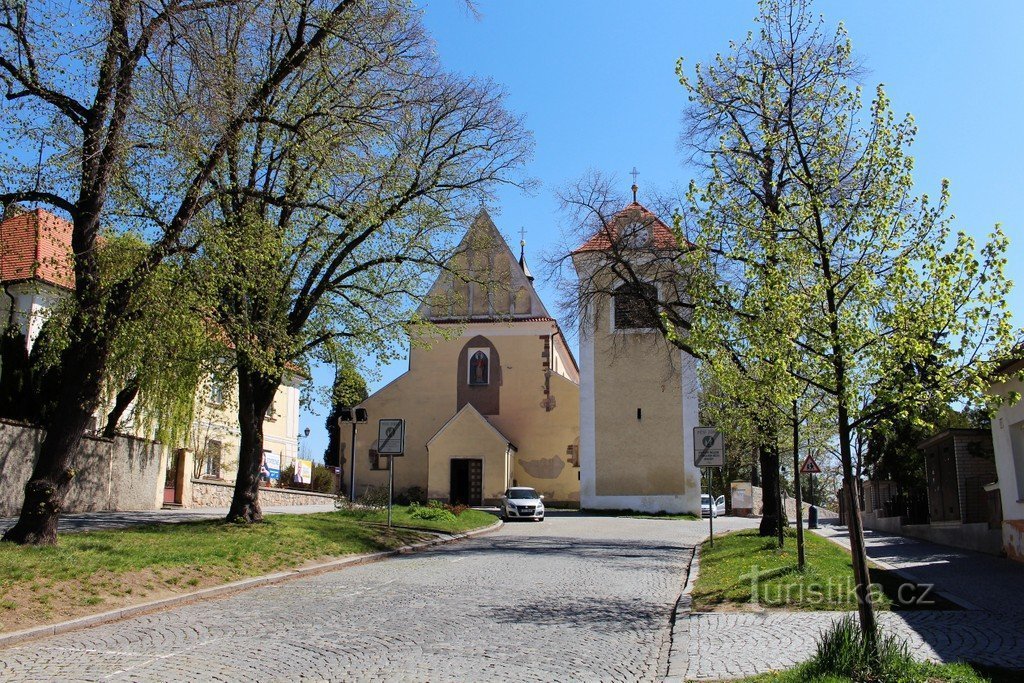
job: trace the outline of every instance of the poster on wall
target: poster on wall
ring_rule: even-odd
[[[280,455],[271,451],[264,450],[263,455],[263,461],[261,466],[260,479],[268,483],[279,480],[280,476]]]
[[[295,464],[294,483],[307,484],[311,483],[312,471],[312,460],[297,459]]]

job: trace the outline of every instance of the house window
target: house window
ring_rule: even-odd
[[[221,474],[221,464],[222,444],[220,441],[209,439],[206,443],[204,454],[204,472],[205,476],[216,478],[220,478]]]
[[[209,402],[214,405],[221,406],[225,404],[225,388],[223,382],[217,379],[211,379],[210,384],[210,393]]]
[[[473,385],[485,385],[489,384],[489,349],[474,349],[470,348],[468,352],[467,374],[468,378],[468,384]]]
[[[651,312],[651,307],[657,305],[657,290],[654,285],[645,283],[638,284],[626,283],[621,285],[615,290],[613,307],[614,323],[614,329],[652,329],[658,326],[656,318]]]

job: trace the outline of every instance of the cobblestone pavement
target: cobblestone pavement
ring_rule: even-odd
[[[845,613],[838,612],[801,612],[767,611],[762,613],[694,613],[677,625],[675,639],[687,642],[685,660],[679,670],[684,671],[686,680],[729,679],[788,668],[807,660],[813,654],[819,634]],[[936,661],[965,661],[1011,668],[1024,668],[1024,618],[1012,619],[982,611],[880,612],[879,621],[883,629],[906,640],[916,658]]]
[[[58,533],[115,529],[152,524],[185,522],[226,517],[228,509],[224,508],[205,508],[169,509],[138,511],[109,511],[67,514],[61,516],[58,522]],[[322,505],[263,506],[263,514],[304,514],[333,511],[333,505]],[[12,517],[0,518],[0,533],[14,525],[18,518]]]
[[[1024,616],[1024,563],[981,553],[944,546],[917,539],[865,529],[865,542],[868,554],[872,560],[890,565],[919,583],[935,584],[937,590],[964,606],[1013,617]],[[817,532],[821,535],[835,540],[849,549],[848,530],[835,519],[827,519]]]
[[[22,644],[0,652],[0,680],[228,681],[331,680],[358,681],[445,681],[660,680],[666,671],[671,616],[691,555],[690,549],[706,535],[707,523],[663,520],[640,520],[555,513],[542,523],[511,523],[497,533],[379,563],[322,574],[120,622]],[[751,521],[719,519],[715,531],[751,525]]]
[[[866,531],[869,556],[905,572],[914,582],[934,584],[935,589],[971,609],[952,611],[908,611],[879,613],[881,628],[904,639],[917,658],[935,661],[966,661],[1009,668],[1024,668],[1024,601],[1020,589],[1024,575],[1024,567],[1000,558],[940,546],[922,541]],[[819,634],[845,613],[839,612],[790,612],[773,610],[760,612],[708,613],[679,614],[674,632],[670,680],[710,680],[735,678],[788,668],[811,658]],[[844,541],[847,530],[826,521],[818,533]]]

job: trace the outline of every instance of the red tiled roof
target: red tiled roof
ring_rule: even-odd
[[[73,258],[71,248],[72,224],[45,210],[35,209],[0,221],[0,282],[6,283],[29,280],[37,280],[68,289],[74,288]]]
[[[614,215],[607,225],[599,230],[571,254],[606,251],[611,248],[613,240],[617,239],[619,227],[635,222],[639,222],[651,230],[652,244],[657,249],[677,249],[679,244],[671,228],[662,221],[652,212],[637,202],[633,202],[629,205]]]

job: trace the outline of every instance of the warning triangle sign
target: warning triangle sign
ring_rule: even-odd
[[[799,471],[804,474],[821,474],[821,469],[811,455],[808,455],[804,461]]]

